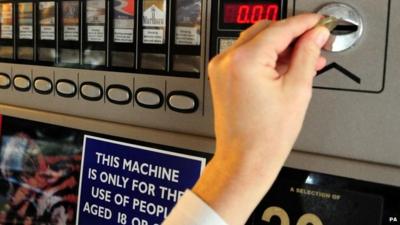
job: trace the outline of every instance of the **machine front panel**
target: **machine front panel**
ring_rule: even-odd
[[[83,158],[85,134],[127,146],[138,145],[132,156],[126,148],[118,157],[145,159],[147,154],[135,156],[145,148],[210,160],[215,147],[212,100],[207,71],[207,65],[214,56],[228,50],[243,30],[262,19],[276,21],[303,13],[315,12],[340,19],[339,26],[333,30],[330,38],[322,53],[327,59],[327,66],[319,72],[314,81],[313,97],[302,132],[286,164],[294,169],[285,168],[274,187],[249,219],[249,224],[284,224],[278,217],[292,224],[311,224],[338,225],[397,224],[400,219],[399,197],[400,175],[400,127],[399,110],[400,82],[398,78],[400,57],[399,41],[400,37],[400,1],[392,0],[371,1],[344,0],[340,1],[318,0],[136,0],[1,0],[0,5],[0,113],[3,117],[1,164],[7,166],[11,161],[3,161],[14,154],[25,155],[14,162],[21,167],[5,169],[1,166],[2,185],[7,191],[0,190],[0,224],[4,216],[22,221],[21,216],[45,213],[31,202],[21,209],[12,204],[10,193],[18,195],[18,187],[27,188],[27,179],[41,177],[32,171],[32,167],[42,169],[51,161],[75,183],[67,192],[74,199],[64,209],[67,213],[65,224],[76,224],[78,211],[79,183],[84,174],[79,170],[85,167]],[[137,224],[147,224],[141,220],[161,222],[160,217],[154,221],[151,215],[141,215],[139,211]],[[72,169],[65,172],[60,159],[67,160]],[[29,156],[33,164],[23,167],[24,156]],[[7,145],[10,135],[16,138],[15,145]],[[42,214],[46,217],[34,218],[49,221],[49,214]],[[101,202],[102,209],[114,207]],[[199,176],[197,169],[188,174]],[[123,176],[124,172],[116,171],[116,175]],[[151,203],[162,205],[158,199]],[[187,165],[179,160],[178,166]],[[188,189],[194,182],[183,186]],[[113,170],[105,166],[105,172]],[[43,187],[37,186],[32,193]],[[271,208],[280,214],[271,213]]]
[[[397,22],[396,13],[397,2],[351,1],[332,3],[328,1],[286,1],[282,0],[241,2],[231,1],[135,1],[110,1],[97,3],[82,1],[35,1],[31,4],[1,2],[3,18],[0,58],[2,87],[0,91],[1,102],[5,104],[132,125],[213,137],[212,110],[206,65],[214,55],[227,49],[239,35],[242,30],[261,19],[279,20],[289,16],[307,12],[318,12],[335,15],[348,22],[334,31],[328,49],[324,54],[328,60],[328,64],[315,79],[315,93],[304,133],[295,148],[301,150],[394,165],[400,165],[396,149],[399,144],[397,138],[392,138],[397,128],[396,103],[397,89],[390,84],[395,84]],[[33,51],[31,59],[26,59],[29,51]],[[54,55],[51,62],[42,59]],[[386,154],[380,154],[378,149],[385,149]]]

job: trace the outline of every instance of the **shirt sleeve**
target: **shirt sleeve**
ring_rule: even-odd
[[[201,199],[195,194],[188,189],[180,199],[175,207],[170,214],[163,223],[163,225],[227,225],[227,223],[211,208]]]

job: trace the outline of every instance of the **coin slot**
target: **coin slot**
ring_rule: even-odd
[[[358,25],[348,21],[343,20],[339,20],[338,23],[338,25],[333,29],[331,33],[334,35],[345,35],[353,33],[358,31],[359,27]]]
[[[323,49],[329,52],[342,52],[350,49],[354,47],[361,38],[363,34],[364,26],[363,22],[362,17],[355,8],[350,5],[342,3],[331,3],[322,7],[317,13],[330,17],[337,18],[336,26],[331,32],[331,36],[326,44]]]

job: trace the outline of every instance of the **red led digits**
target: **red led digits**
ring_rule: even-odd
[[[250,10],[250,6],[246,5],[242,5],[239,7],[239,11],[236,18],[236,22],[240,24],[244,24],[249,23],[249,16]]]
[[[253,24],[260,20],[266,19],[275,21],[279,19],[279,13],[280,9],[278,4],[241,4],[229,3],[224,5],[224,23],[231,24]]]
[[[266,12],[266,19],[271,20],[273,21],[278,20],[279,10],[279,6],[275,4],[272,4],[268,6]]]
[[[274,21],[278,19],[279,8],[278,5],[274,4],[259,4],[257,5],[237,5],[239,6],[238,13],[236,19],[236,23],[241,24],[253,24],[260,20],[265,19]]]
[[[250,21],[252,24],[258,22],[256,21],[262,20],[264,9],[263,5],[255,5],[252,10],[251,17]]]

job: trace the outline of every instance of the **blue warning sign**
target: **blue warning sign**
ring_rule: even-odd
[[[206,163],[206,158],[172,152],[164,150],[129,144],[91,136],[85,136],[84,141],[79,198],[77,224],[84,225],[100,224],[105,225],[152,225],[161,224],[185,190],[192,187],[199,177]]]

